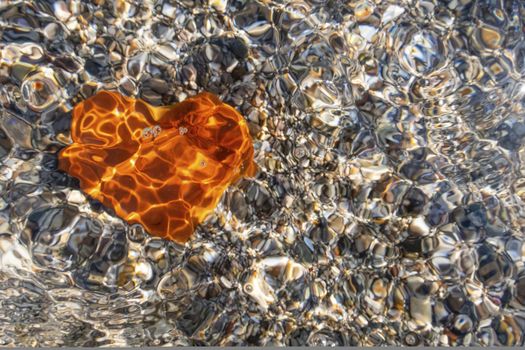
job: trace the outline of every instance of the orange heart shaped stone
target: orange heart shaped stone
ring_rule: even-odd
[[[253,147],[246,121],[236,110],[209,93],[202,93],[172,106],[154,107],[141,100],[129,98],[112,91],[102,91],[75,106],[72,117],[71,136],[73,143],[62,150],[59,155],[59,169],[79,179],[81,189],[87,194],[115,210],[116,214],[129,223],[141,223],[150,234],[180,242],[186,242],[194,231],[195,227],[213,211],[226,188],[242,176],[254,176],[257,168],[253,160]]]

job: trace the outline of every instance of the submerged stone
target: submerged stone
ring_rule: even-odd
[[[253,147],[246,122],[235,109],[223,103],[215,96],[209,93],[202,93],[172,106],[154,107],[140,100],[135,100],[110,91],[103,91],[77,105],[73,112],[71,132],[73,143],[59,153],[59,169],[79,179],[81,190],[115,211],[117,215],[131,224],[140,222],[150,234],[180,242],[187,241],[196,227],[214,209],[226,188],[242,176],[254,176],[256,169],[253,159]]]

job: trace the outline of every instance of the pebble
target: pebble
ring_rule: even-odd
[[[411,232],[412,233],[416,235],[422,236],[426,236],[430,233],[430,229],[424,218],[424,217],[419,216],[419,217],[414,218],[410,224],[409,228]]]
[[[55,1],[53,4],[53,8],[55,16],[62,22],[66,22],[71,16],[72,15],[68,8],[68,5],[63,1],[58,0],[60,1]]]

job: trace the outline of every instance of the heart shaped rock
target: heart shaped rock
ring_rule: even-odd
[[[103,91],[78,104],[73,111],[71,130],[72,143],[59,153],[59,169],[79,179],[81,189],[87,194],[115,210],[116,214],[129,223],[141,223],[150,234],[184,243],[193,234],[195,227],[213,211],[226,188],[242,176],[254,176],[257,168],[253,160],[253,147],[246,121],[235,109],[223,103],[215,96],[209,93],[202,93],[172,106],[154,107],[143,101],[125,97],[115,92]]]

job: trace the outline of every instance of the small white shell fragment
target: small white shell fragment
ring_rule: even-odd
[[[399,6],[395,5],[390,5],[385,11],[383,15],[382,22],[382,24],[385,24],[395,19],[405,12],[405,9]]]
[[[244,284],[243,287],[243,291],[259,304],[260,308],[267,309],[269,305],[275,301],[275,297],[272,288],[268,285],[264,279],[263,275],[259,271],[254,271]]]

